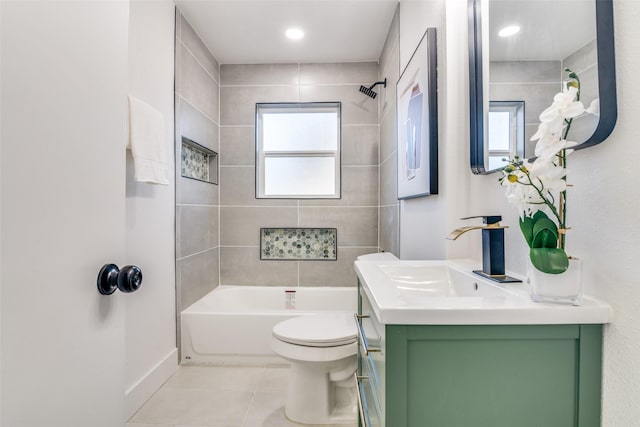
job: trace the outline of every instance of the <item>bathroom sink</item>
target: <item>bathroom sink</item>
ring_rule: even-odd
[[[423,261],[387,260],[373,261],[356,261],[355,266],[362,288],[372,303],[372,307],[380,322],[390,324],[480,325],[501,324],[571,324],[608,323],[611,307],[601,302],[586,296],[582,307],[531,302],[528,285],[523,283],[503,284],[488,280],[472,272],[479,266],[472,260]]]
[[[513,294],[507,289],[486,281],[477,281],[478,277],[466,274],[446,262],[433,261],[435,262],[408,262],[378,265],[378,267],[394,285],[400,293],[405,292],[415,297],[433,298],[438,297],[442,298],[479,297],[506,297]]]

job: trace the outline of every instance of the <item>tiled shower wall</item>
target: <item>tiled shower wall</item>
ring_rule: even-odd
[[[218,286],[219,277],[219,220],[218,215],[220,186],[180,176],[181,148],[181,137],[184,136],[214,151],[219,153],[219,65],[186,20],[176,10],[176,49],[175,82],[176,175],[176,277],[178,313],[200,298]]]
[[[397,198],[397,147],[396,84],[399,78],[399,9],[397,8],[390,27],[379,61],[379,75],[380,81],[387,77],[387,89],[380,88],[379,105],[380,140],[379,171],[380,175],[379,236],[379,249],[399,256],[399,202]]]
[[[377,63],[341,63],[328,64],[220,65],[220,283],[226,285],[352,286],[357,284],[352,262],[358,255],[378,251],[378,143],[379,139],[378,116],[378,102],[359,92],[359,85],[375,82],[378,76]],[[340,101],[342,105],[342,199],[316,200],[255,199],[255,151],[254,138],[255,104],[259,102],[312,102],[316,101]],[[318,227],[337,228],[338,254],[337,261],[260,261],[259,243],[261,227]]]

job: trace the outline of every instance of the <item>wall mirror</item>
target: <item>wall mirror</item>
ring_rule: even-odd
[[[316,103],[256,103],[256,198],[293,198],[297,199],[318,198],[340,198],[341,103],[337,102],[321,102]]]
[[[476,175],[494,172],[504,166],[501,158],[517,155],[522,158],[533,157],[533,145],[530,139],[537,129],[541,112],[551,104],[554,95],[561,90],[567,75],[564,69],[569,68],[578,74],[581,82],[581,100],[587,108],[595,99],[600,103],[599,116],[587,114],[574,120],[569,138],[579,143],[576,149],[586,148],[602,142],[609,136],[616,122],[617,112],[612,0],[469,0],[470,122],[471,169]],[[521,105],[521,120],[517,119],[518,114],[513,109],[508,115],[504,108],[508,103]]]

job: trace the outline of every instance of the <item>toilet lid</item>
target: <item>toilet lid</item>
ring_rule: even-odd
[[[329,315],[307,315],[293,318],[282,322],[273,327],[273,335],[277,338],[285,342],[298,345],[314,347],[330,347],[349,344],[355,341],[357,336],[356,326],[352,315],[348,314],[333,314]]]

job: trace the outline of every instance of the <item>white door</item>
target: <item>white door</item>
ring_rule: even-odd
[[[125,183],[125,133],[127,73],[128,1],[4,1],[0,3],[1,35],[1,190],[1,296],[1,424],[5,427],[112,427],[124,425],[124,294],[100,296],[96,288],[96,276],[104,263],[136,263],[124,259]]]

